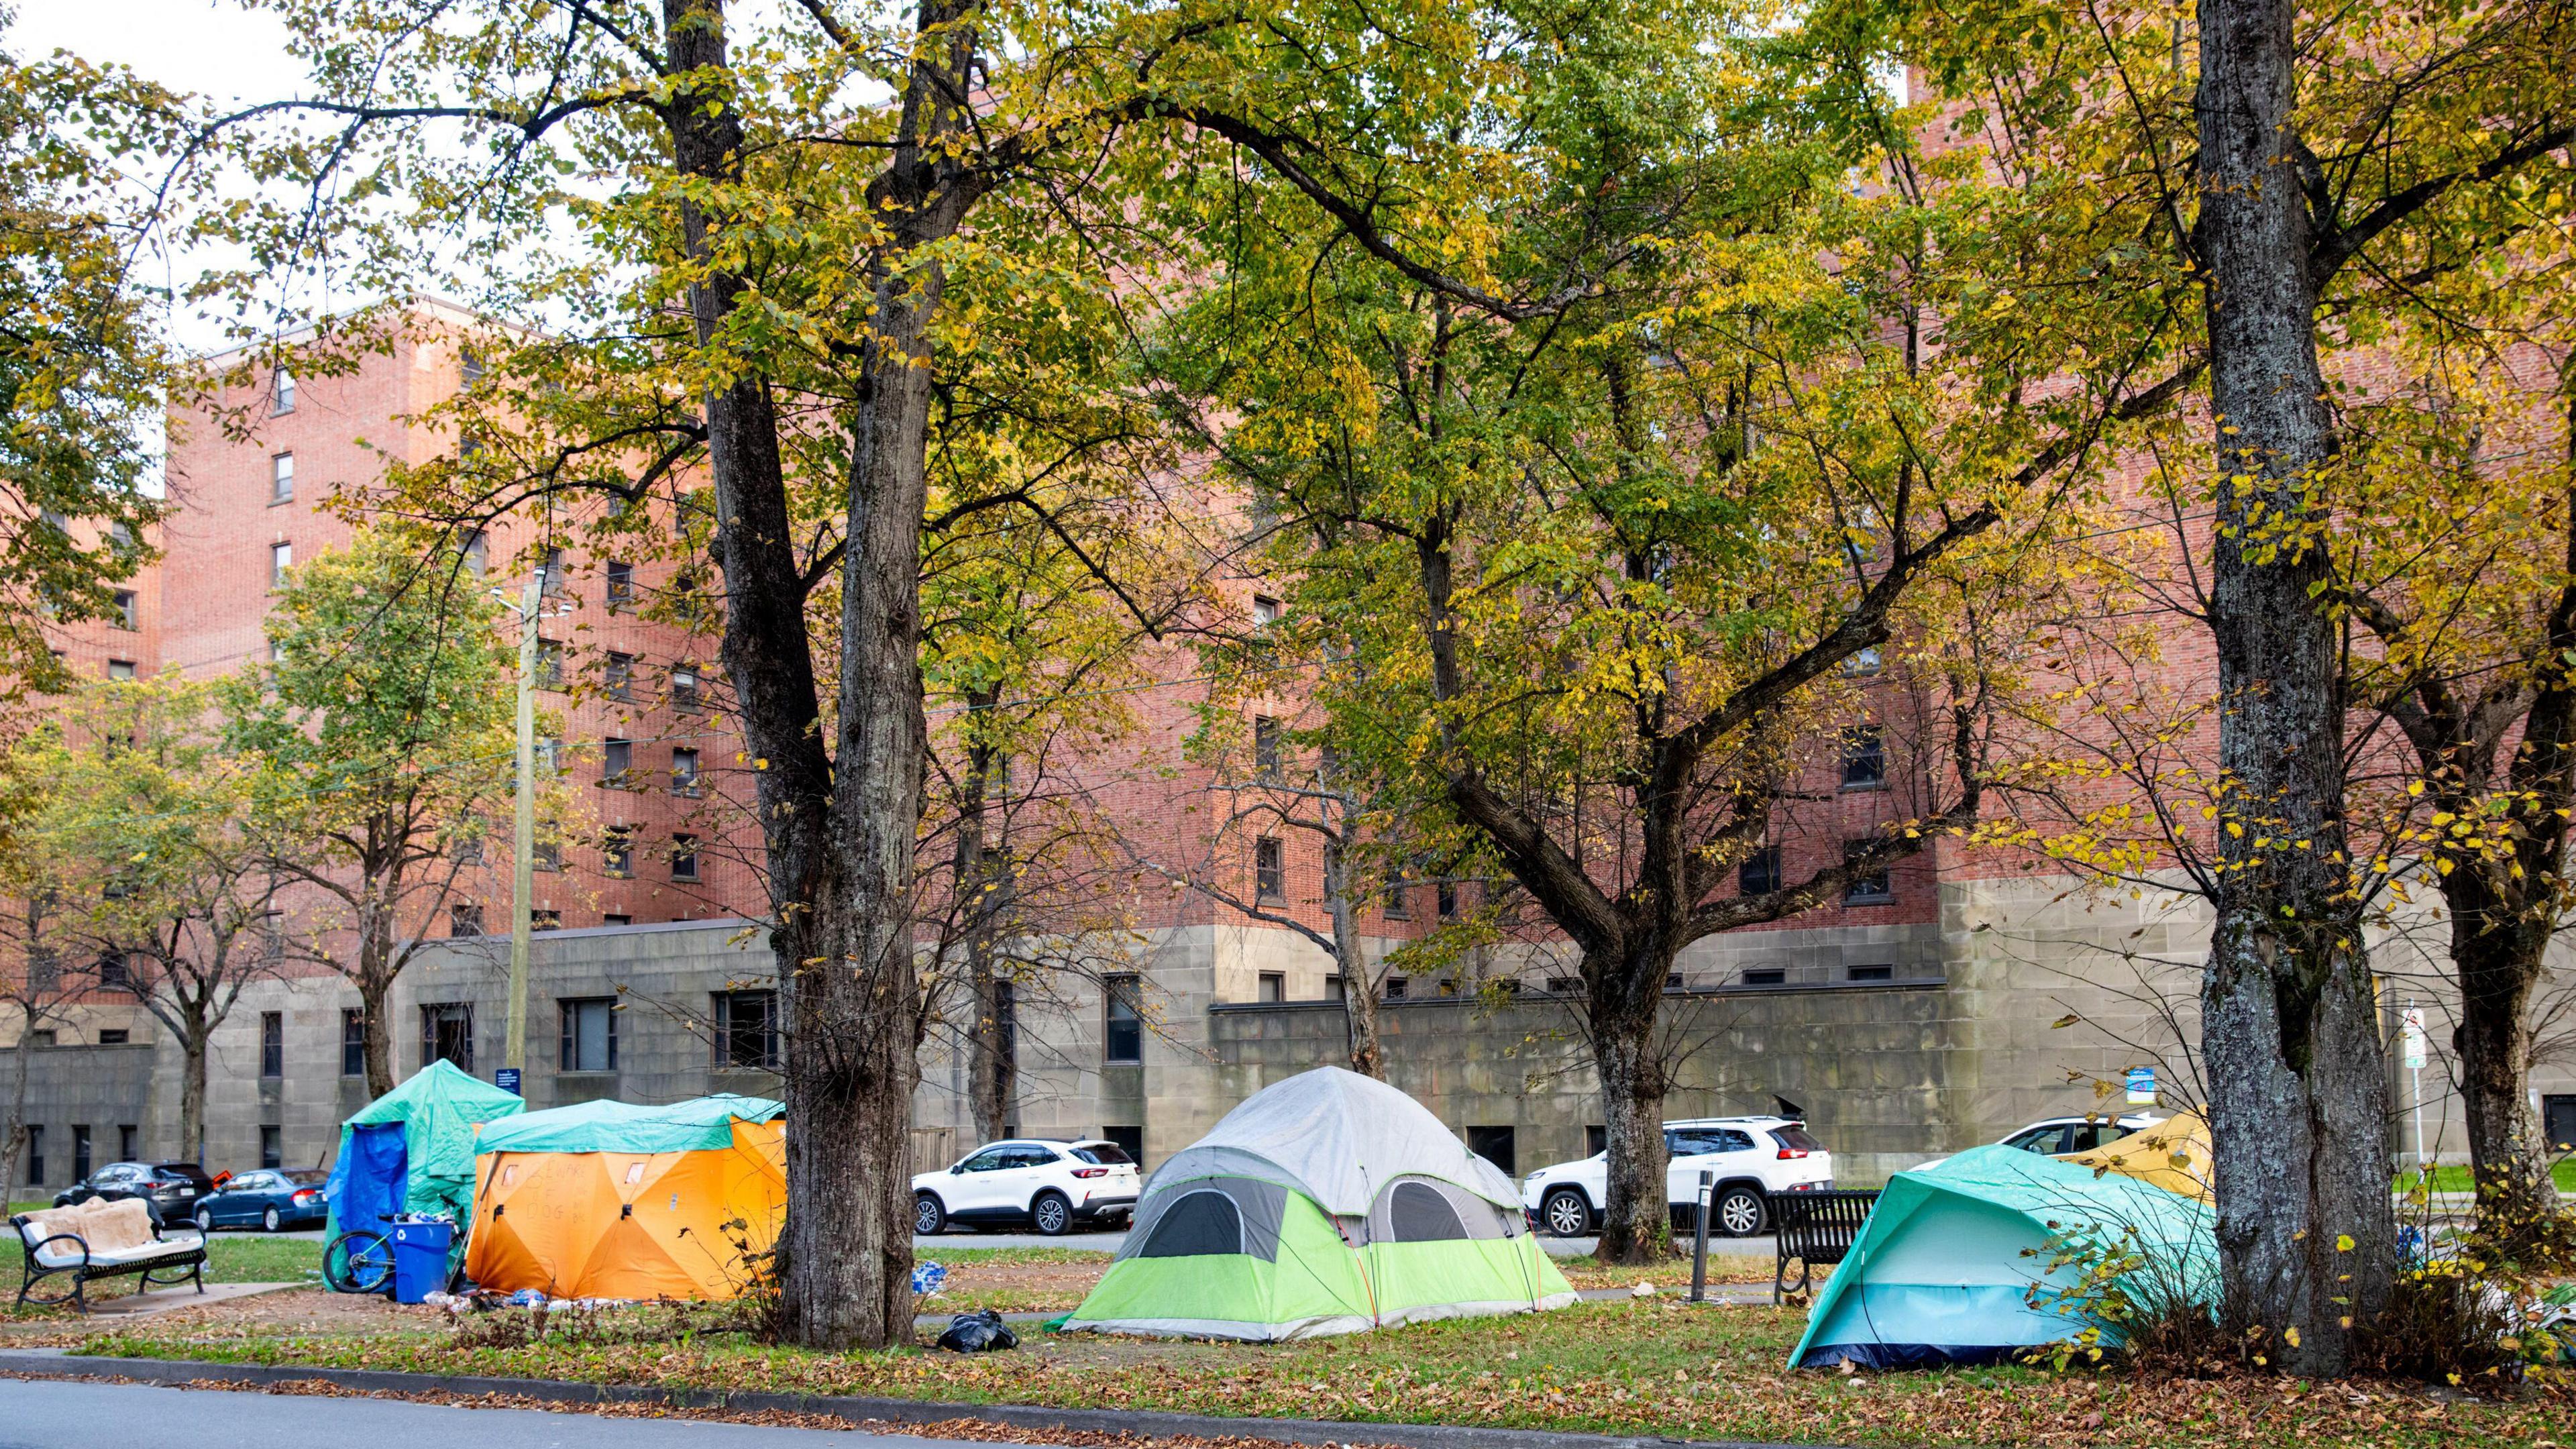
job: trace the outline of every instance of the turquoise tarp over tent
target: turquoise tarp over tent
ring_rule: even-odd
[[[2052,1240],[2077,1232],[2102,1240],[2127,1239],[2151,1267],[2153,1289],[2204,1304],[2216,1301],[2216,1254],[2208,1205],[2135,1179],[1996,1145],[1972,1149],[1928,1170],[1900,1173],[1887,1186],[1852,1249],[1817,1298],[1791,1365],[1814,1368],[1846,1362],[1877,1369],[2002,1361],[2027,1348],[2068,1338],[2091,1325],[2080,1305],[2056,1302],[2056,1291],[2076,1281],[2077,1266],[2050,1271]]]
[[[476,1129],[485,1122],[521,1113],[523,1099],[478,1079],[439,1059],[346,1121],[328,1192],[333,1231],[383,1230],[383,1217],[394,1212],[448,1212],[459,1224],[469,1220],[473,1187]]]
[[[491,1126],[478,1135],[473,1150],[478,1156],[498,1152],[609,1152],[651,1154],[727,1149],[733,1145],[733,1122],[773,1122],[784,1115],[783,1103],[770,1099],[718,1093],[673,1104],[651,1105],[599,1100],[525,1114]]]

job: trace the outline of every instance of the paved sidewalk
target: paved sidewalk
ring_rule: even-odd
[[[112,1298],[89,1300],[89,1311],[93,1316],[122,1317],[143,1317],[182,1308],[234,1300],[306,1285],[292,1282],[208,1283],[201,1294],[194,1286],[164,1288]]]

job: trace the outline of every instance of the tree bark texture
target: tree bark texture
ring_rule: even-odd
[[[8,1190],[22,1183],[20,1167],[26,1121],[26,1104],[36,1013],[22,1006],[20,1027],[16,1044],[11,1053],[12,1061],[8,1116],[0,1128],[5,1128],[5,1135],[0,1135],[0,1200],[4,1200]]]
[[[1346,840],[1338,836],[1328,841],[1324,851],[1323,878],[1324,900],[1330,918],[1336,971],[1342,984],[1348,1065],[1351,1071],[1379,1080],[1387,1079],[1380,1030],[1380,1003],[1377,986],[1362,948],[1356,910],[1351,895]]]
[[[2332,581],[2310,490],[2336,450],[2315,348],[2311,226],[2296,173],[2292,0],[2204,0],[2200,7],[2201,80],[2197,101],[2203,198],[2195,238],[2202,258],[2220,482],[2212,582],[2225,783],[2215,927],[2203,984],[2205,1074],[2210,1085],[2218,1236],[2228,1326],[2265,1331],[2267,1357],[2295,1373],[2336,1376],[2349,1365],[2354,1330],[2384,1306],[2392,1283],[2395,1227],[2385,1146],[2389,1106],[2385,1051],[2346,858],[2339,633],[2320,601]]]
[[[1667,1256],[1671,1245],[1663,1107],[1668,1085],[1666,1066],[1656,1050],[1655,1031],[1663,983],[1671,961],[1668,954],[1663,963],[1622,962],[1619,969],[1587,962],[1584,974],[1592,998],[1588,1021],[1591,1048],[1601,1086],[1607,1151],[1604,1214],[1596,1255],[1601,1262],[1641,1263]],[[1653,970],[1649,996],[1639,990],[1647,967]]]
[[[361,996],[364,1066],[370,1099],[379,1098],[392,1091],[395,1085],[395,1064],[388,1002],[395,974],[388,964],[392,949],[386,928],[386,913],[372,912],[361,934],[360,957],[352,978]]]

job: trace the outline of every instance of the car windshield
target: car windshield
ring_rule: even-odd
[[[1770,1129],[1770,1135],[1784,1148],[1811,1152],[1824,1151],[1824,1145],[1807,1131],[1803,1124],[1792,1123]]]
[[[1116,1165],[1129,1164],[1134,1161],[1116,1144],[1102,1142],[1085,1144],[1072,1149],[1073,1155],[1083,1161],[1103,1165]]]
[[[318,1169],[289,1170],[282,1175],[287,1181],[298,1186],[315,1186],[325,1183],[328,1177],[327,1173]]]

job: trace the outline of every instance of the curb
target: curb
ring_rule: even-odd
[[[964,1419],[1037,1433],[1053,1430],[1132,1435],[1251,1438],[1289,1444],[1347,1446],[1391,1445],[1399,1449],[1831,1449],[1817,1446],[1724,1440],[1711,1441],[1461,1426],[1219,1417],[1153,1410],[1102,1410],[762,1392],[727,1393],[549,1380],[172,1360],[75,1357],[61,1350],[0,1350],[0,1377],[103,1381],[175,1386],[221,1384],[256,1389],[283,1383],[317,1381],[360,1392],[507,1396],[567,1407],[612,1403],[640,1403],[743,1412],[783,1412],[864,1421],[928,1424]]]

